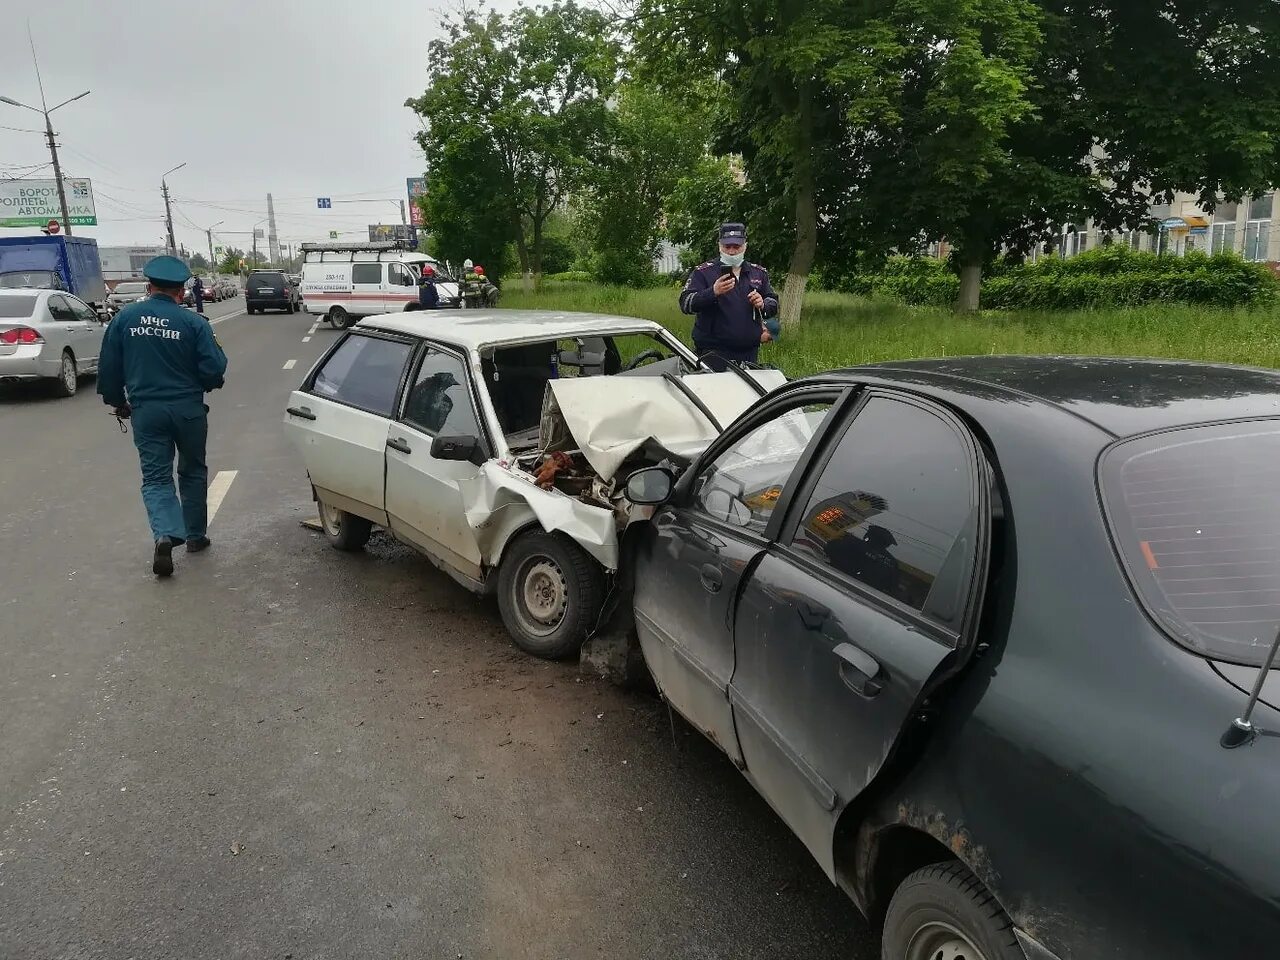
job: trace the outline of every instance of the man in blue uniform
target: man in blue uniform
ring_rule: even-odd
[[[725,371],[727,361],[756,363],[760,345],[780,338],[780,327],[777,320],[778,301],[763,267],[745,262],[746,232],[742,223],[723,223],[719,230],[720,258],[703,264],[693,270],[679,297],[679,307],[685,314],[696,315],[692,337],[699,356],[714,370]]]
[[[201,277],[197,274],[192,280],[192,292],[194,305],[197,313],[203,314],[204,285]]]
[[[439,302],[439,295],[435,282],[435,273],[433,265],[423,263],[419,284],[419,302],[422,309],[436,309]]]
[[[227,360],[206,319],[182,307],[185,283],[191,274],[186,265],[173,256],[160,256],[148,261],[143,271],[149,282],[149,297],[123,308],[107,328],[100,355],[97,390],[120,418],[132,418],[134,442],[139,454],[143,479],[142,494],[154,540],[153,573],[164,578],[173,573],[172,549],[185,542],[189,553],[207,549],[207,469],[206,464],[207,412],[203,394],[223,386]],[[178,492],[173,479],[175,449],[177,453]]]

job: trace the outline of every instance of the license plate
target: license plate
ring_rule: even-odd
[[[259,288],[257,292],[261,294],[271,294],[275,293],[274,288]]]

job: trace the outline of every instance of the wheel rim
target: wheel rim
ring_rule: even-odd
[[[941,922],[932,922],[921,927],[913,936],[906,952],[906,960],[987,960],[986,955],[961,931],[949,924]]]
[[[532,635],[546,637],[555,632],[563,621],[568,605],[568,585],[558,564],[546,556],[532,557],[525,562],[515,583],[516,606],[525,629]]]
[[[74,391],[77,385],[76,378],[76,374],[74,361],[68,356],[64,354],[62,362],[62,379],[65,386],[68,391]]]
[[[319,503],[319,513],[321,524],[325,532],[331,536],[336,536],[340,534],[341,530],[341,511],[323,502]]]

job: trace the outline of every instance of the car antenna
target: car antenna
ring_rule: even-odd
[[[1251,716],[1259,698],[1262,687],[1272,667],[1280,647],[1280,629],[1278,629],[1265,662],[1259,670],[1242,716],[1234,720],[1219,740],[1224,748],[1234,748],[1250,742],[1256,737],[1257,731],[1251,720]]]

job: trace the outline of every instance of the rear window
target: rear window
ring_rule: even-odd
[[[1188,428],[1122,443],[1110,450],[1102,465],[1103,491],[1120,551],[1143,600],[1154,615],[1181,644],[1215,659],[1256,666],[1262,664],[1280,626],[1280,421],[1267,420]]]
[[[114,292],[125,294],[133,294],[145,292],[147,284],[139,282],[121,283],[114,288]]]
[[[57,275],[54,271],[42,270],[26,270],[0,274],[0,288],[18,289],[23,288],[49,288],[57,285]]]
[[[284,275],[277,273],[254,273],[249,276],[247,285],[251,287],[271,287],[275,289],[283,289],[284,285]]]
[[[37,299],[33,296],[2,296],[0,300],[0,319],[19,319],[30,318],[33,314]]]

